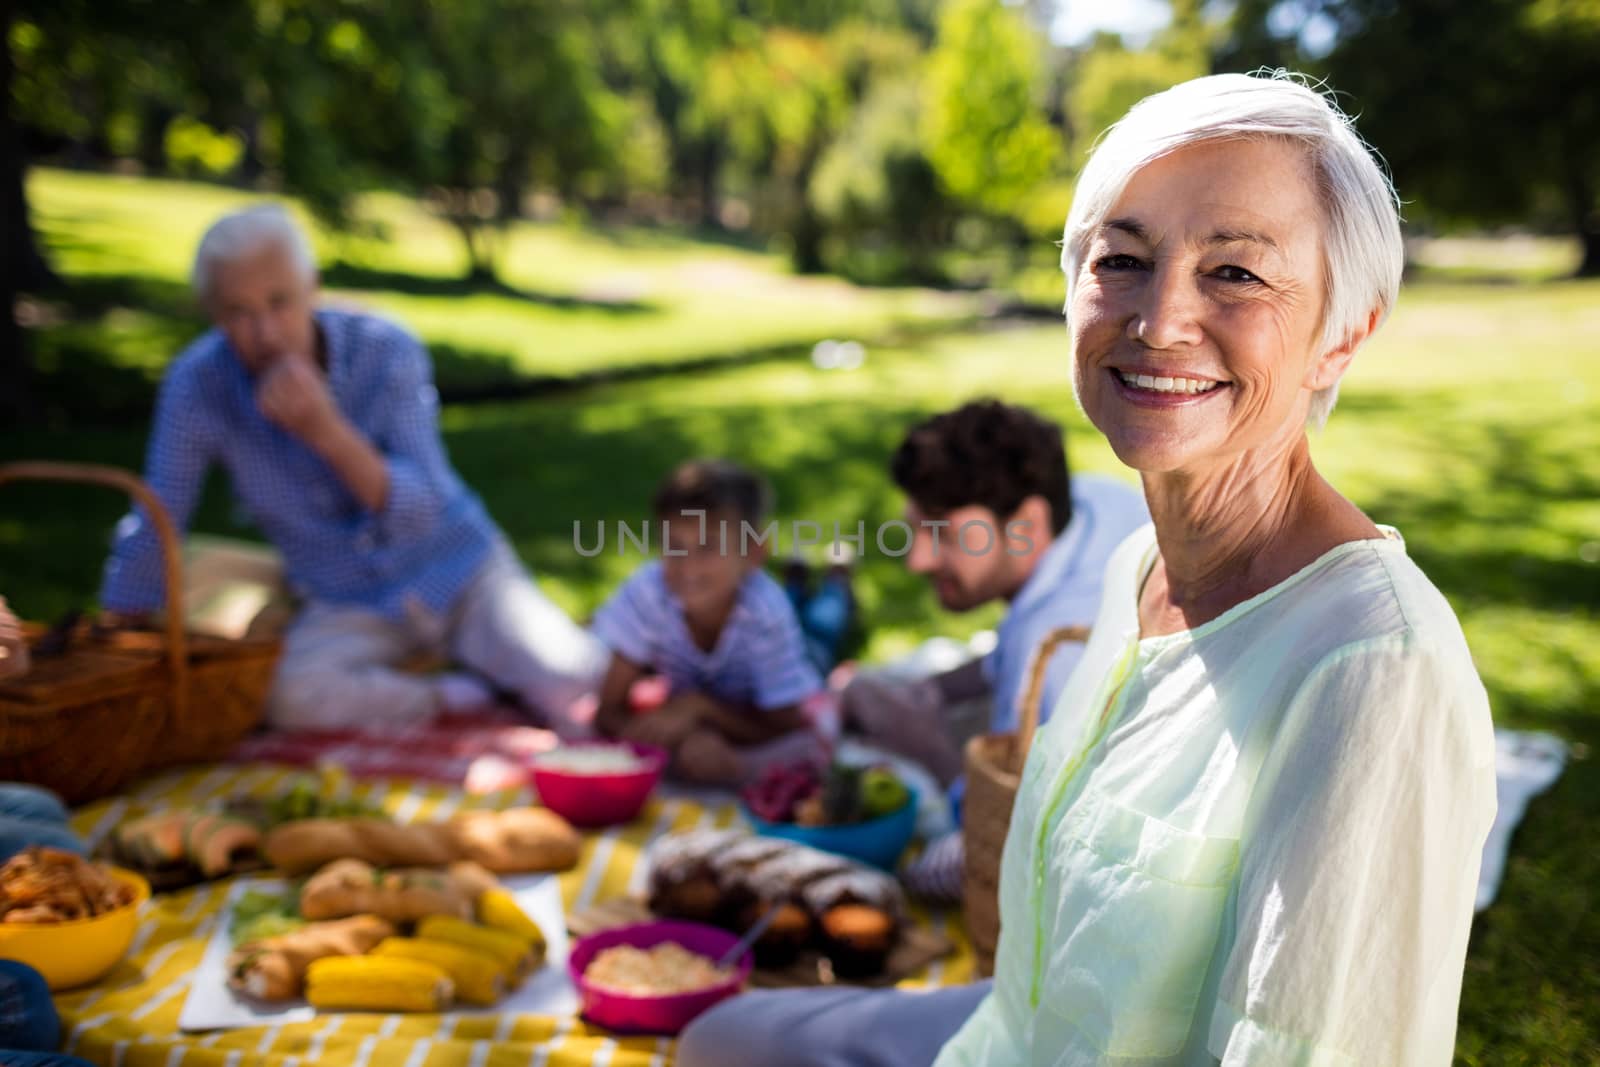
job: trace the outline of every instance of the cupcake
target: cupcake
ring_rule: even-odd
[[[742,930],[754,925],[771,907],[778,910],[773,922],[755,945],[756,962],[765,967],[781,967],[790,964],[812,939],[814,932],[812,913],[804,904],[804,889],[813,882],[850,869],[852,864],[840,857],[798,845],[784,843],[783,849],[747,870],[740,879],[740,891],[744,902],[737,913]]]
[[[903,892],[891,876],[863,868],[855,868],[811,882],[804,891],[803,898],[819,929],[822,949],[832,962],[835,974],[841,977],[861,977],[881,972],[889,954],[897,941],[904,904]]]

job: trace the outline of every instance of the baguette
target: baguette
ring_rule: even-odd
[[[287,823],[271,831],[262,842],[262,853],[274,867],[292,875],[314,871],[337,859],[358,859],[379,867],[445,867],[459,860],[470,860],[495,873],[526,873],[565,870],[577,865],[582,839],[566,820],[545,808],[518,808],[500,812],[478,811],[459,814],[445,823],[402,825],[374,818],[308,819]]]
[[[376,818],[330,818],[299,820],[281,825],[270,832],[262,843],[262,852],[273,866],[293,876],[318,869],[337,859],[358,859],[377,866],[390,867],[444,867],[461,856],[448,827],[440,824],[402,825]]]

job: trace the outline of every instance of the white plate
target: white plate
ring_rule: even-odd
[[[242,894],[254,890],[271,893],[287,892],[287,882],[274,879],[239,879],[230,889],[178,1020],[180,1028],[187,1031],[237,1028],[310,1021],[319,1014],[301,999],[272,1005],[239,997],[227,985],[226,959],[233,947],[229,931],[232,914]],[[503,883],[524,910],[544,931],[548,945],[545,967],[529,976],[519,988],[491,1007],[460,1006],[452,1014],[523,1013],[565,1017],[576,1013],[580,1002],[567,972],[568,940],[558,881],[551,875],[505,877]]]

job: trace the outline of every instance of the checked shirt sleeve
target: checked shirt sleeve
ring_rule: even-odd
[[[145,465],[145,480],[165,507],[181,537],[191,521],[207,470],[217,454],[214,424],[199,374],[193,363],[179,361],[165,379],[158,396]],[[103,608],[115,612],[134,613],[159,610],[165,603],[160,548],[155,527],[143,508],[137,506],[118,523],[104,575],[100,598]]]
[[[375,443],[383,456],[388,472],[388,488],[384,506],[365,521],[365,532],[379,542],[391,544],[421,540],[431,532],[450,500],[456,483],[440,437],[438,421],[439,400],[427,354],[419,342],[407,335],[396,334],[384,391],[382,430]]]

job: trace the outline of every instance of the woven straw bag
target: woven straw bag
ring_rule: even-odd
[[[1023,766],[1039,722],[1045,677],[1052,657],[1062,644],[1087,642],[1089,628],[1075,624],[1051,631],[1035,649],[1021,706],[1018,732],[981,735],[970,739],[965,749],[966,791],[963,806],[964,863],[962,885],[964,919],[981,976],[992,975],[1000,925],[998,894],[1000,861]]]
[[[73,628],[63,654],[39,657],[29,674],[0,686],[0,776],[49,786],[76,804],[113,792],[142,769],[218,759],[261,720],[281,642],[275,639],[228,640],[190,635],[184,631],[182,563],[177,533],[163,505],[145,483],[128,471],[106,466],[40,462],[0,465],[0,485],[21,481],[67,482],[111,487],[130,495],[152,519],[161,548],[167,612],[163,631],[107,630],[84,622]]]

